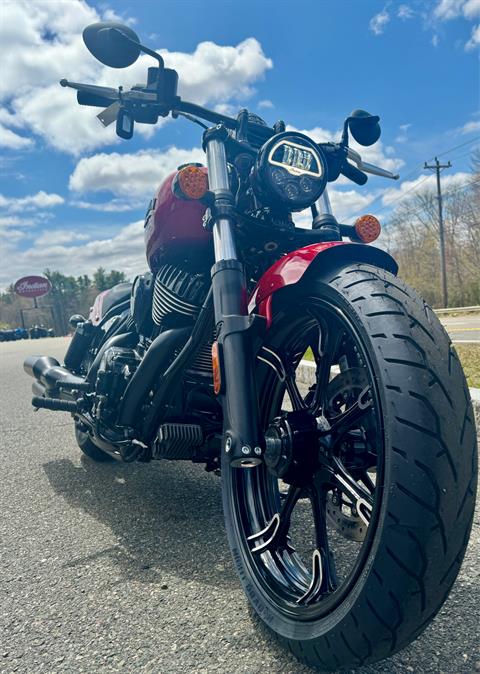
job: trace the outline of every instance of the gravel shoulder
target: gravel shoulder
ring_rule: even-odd
[[[67,340],[55,339],[0,344],[1,405],[0,410],[0,449],[2,458],[0,500],[0,673],[36,674],[133,672],[138,673],[306,674],[315,671],[302,666],[259,629],[243,595],[231,564],[223,523],[219,478],[191,464],[162,462],[148,465],[96,465],[82,458],[74,440],[71,419],[67,413],[33,412],[30,406],[30,379],[22,370],[23,359],[31,353],[44,353],[62,358]],[[469,674],[480,670],[478,627],[480,620],[480,518],[477,514],[466,560],[449,599],[433,623],[415,643],[388,661],[355,670],[356,674],[399,673]]]

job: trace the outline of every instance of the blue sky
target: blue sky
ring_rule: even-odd
[[[261,114],[269,124],[280,118],[318,140],[337,139],[344,117],[357,106],[382,116],[382,141],[362,152],[366,159],[400,172],[402,179],[396,183],[372,178],[362,189],[344,180],[329,190],[338,217],[347,221],[361,212],[374,212],[384,219],[406,192],[433,185],[420,167],[438,153],[454,167],[444,174],[445,187],[465,182],[470,167],[469,154],[480,138],[478,46],[480,42],[480,0],[448,0],[381,2],[375,0],[257,1],[146,0],[105,2],[66,0],[4,0],[0,8],[0,39],[3,49],[0,87],[0,244],[2,251],[0,288],[26,273],[40,273],[47,267],[74,274],[91,273],[97,266],[124,269],[129,276],[145,269],[141,220],[151,195],[163,177],[186,159],[202,160],[199,128],[181,120],[164,122],[155,129],[139,125],[133,141],[121,141],[95,119],[98,109],[78,107],[74,92],[58,87],[60,77],[113,86],[141,82],[152,59],[144,57],[128,70],[111,70],[97,63],[82,44],[81,33],[86,24],[103,18],[127,21],[147,45],[164,52],[165,65],[179,69],[183,97],[234,114],[242,106]]]

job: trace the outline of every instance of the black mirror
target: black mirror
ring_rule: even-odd
[[[369,146],[375,143],[380,138],[381,130],[379,123],[379,116],[374,116],[364,110],[358,109],[353,111],[348,119],[349,129],[354,139],[362,146]]]
[[[114,22],[99,22],[86,27],[83,32],[83,40],[88,49],[96,59],[108,66],[115,68],[124,68],[129,66],[137,60],[141,51],[138,35],[130,27]]]
[[[129,111],[124,108],[120,108],[117,115],[116,124],[116,132],[118,136],[124,139],[131,139],[133,135],[134,129],[134,117]]]

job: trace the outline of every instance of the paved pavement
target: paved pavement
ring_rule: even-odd
[[[439,318],[449,333],[453,342],[472,342],[480,344],[480,314],[466,314],[462,316],[446,316],[440,315]]]
[[[71,419],[66,413],[32,412],[30,405],[30,381],[20,367],[26,354],[44,352],[61,358],[66,345],[63,339],[0,343],[0,442],[2,478],[0,492],[0,672],[29,674],[100,673],[196,674],[307,674],[314,671],[300,665],[257,627],[232,568],[222,518],[219,479],[194,465],[164,462],[148,465],[94,465],[82,459],[73,438]],[[433,624],[414,644],[388,661],[356,670],[356,674],[465,674],[480,671],[478,628],[480,599],[479,583],[480,521],[477,517],[467,557],[451,596]]]

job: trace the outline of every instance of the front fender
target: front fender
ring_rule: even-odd
[[[249,311],[257,313],[266,317],[268,327],[271,322],[271,306],[273,295],[284,287],[298,283],[309,269],[313,268],[323,272],[341,263],[363,262],[378,266],[396,275],[398,266],[394,259],[386,252],[378,248],[360,243],[338,242],[325,242],[306,246],[291,252],[276,261],[261,277],[251,297],[249,304]]]

